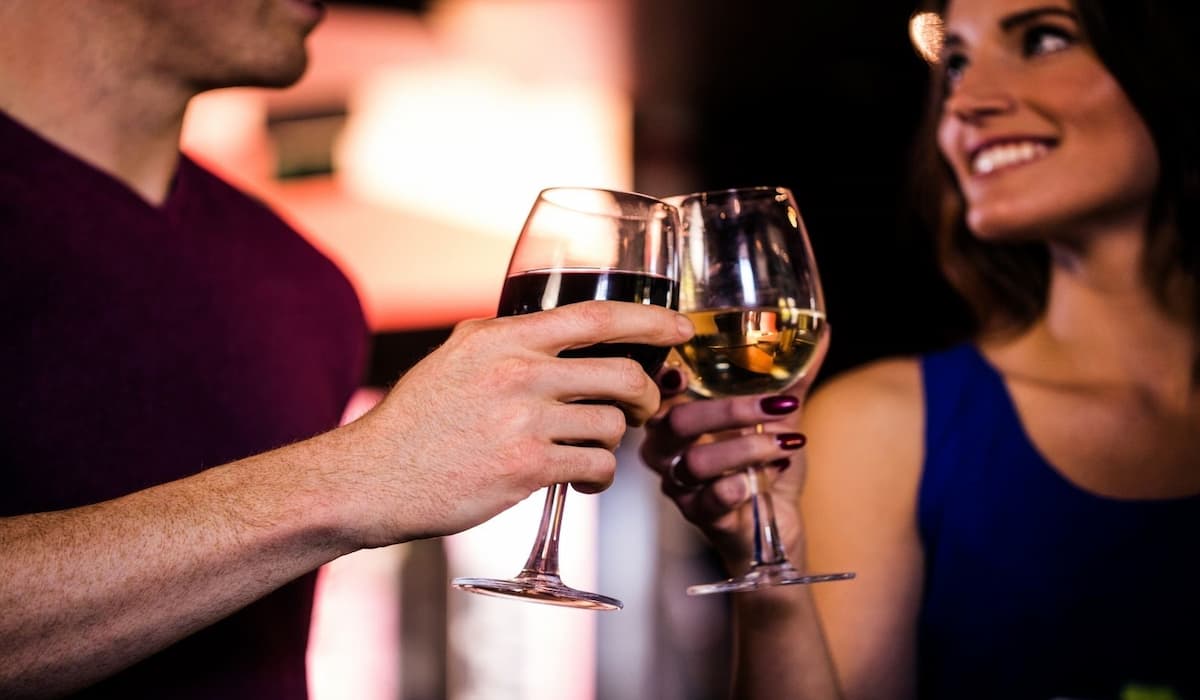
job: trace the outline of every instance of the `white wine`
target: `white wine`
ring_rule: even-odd
[[[826,322],[822,312],[786,306],[765,308],[732,308],[691,311],[686,314],[694,323],[696,330],[694,337],[676,348],[692,372],[691,389],[704,397],[765,393],[786,389],[806,373],[815,359],[817,344]]]

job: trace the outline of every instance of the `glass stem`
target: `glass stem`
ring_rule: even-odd
[[[781,541],[776,524],[772,498],[765,485],[763,471],[756,465],[746,469],[749,483],[754,524],[754,550],[750,568],[789,563]],[[757,424],[754,431],[761,434],[764,430],[763,425]]]
[[[558,548],[563,510],[568,486],[562,482],[549,487],[536,539],[530,554],[519,577],[546,576],[557,578],[559,569]]]
[[[787,558],[782,546],[775,521],[772,498],[769,492],[763,487],[761,470],[756,466],[751,466],[747,470],[751,493],[751,502],[755,529],[753,558],[751,568],[767,565],[786,563]]]

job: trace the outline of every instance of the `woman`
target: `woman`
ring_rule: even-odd
[[[814,571],[857,571],[856,581],[785,587],[734,596],[736,697],[959,698],[1184,698],[1200,693],[1195,629],[1200,621],[1200,566],[1191,541],[1200,530],[1200,418],[1196,223],[1200,134],[1186,105],[1200,86],[1193,74],[1197,11],[1191,3],[1077,0],[952,0],[937,9],[944,23],[935,71],[929,154],[937,162],[936,225],[943,270],[976,311],[979,327],[968,343],[924,356],[882,360],[832,378],[791,416],[769,416],[757,398],[678,403],[651,425],[641,453],[685,516],[705,532],[732,571],[743,570],[750,540],[744,515],[747,487],[734,470],[750,462],[779,460],[788,454],[770,435],[717,439],[716,432],[773,419],[775,433],[803,429],[810,443],[773,482],[777,512],[792,558]]]

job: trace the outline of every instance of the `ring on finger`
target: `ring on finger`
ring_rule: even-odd
[[[684,451],[672,457],[665,471],[666,478],[677,488],[683,490],[695,490],[700,485],[690,478],[686,481],[680,477],[680,468],[686,465]]]

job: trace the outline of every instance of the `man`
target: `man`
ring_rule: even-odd
[[[354,292],[339,271],[262,205],[233,189],[178,152],[185,105],[199,91],[237,85],[284,86],[296,81],[306,67],[305,37],[321,18],[321,5],[303,0],[246,0],[218,3],[196,0],[8,0],[0,8],[0,286],[6,319],[0,351],[0,610],[0,696],[302,698],[306,694],[303,662],[315,569],[356,549],[457,532],[484,521],[550,483],[569,481],[590,492],[604,488],[613,478],[615,448],[627,423],[642,423],[658,407],[658,389],[631,361],[558,359],[563,348],[612,340],[672,346],[692,333],[688,321],[664,308],[592,301],[537,314],[467,322],[403,377],[374,409],[348,426],[332,429],[360,378],[367,334]],[[581,395],[607,400],[615,405],[570,403]]]

